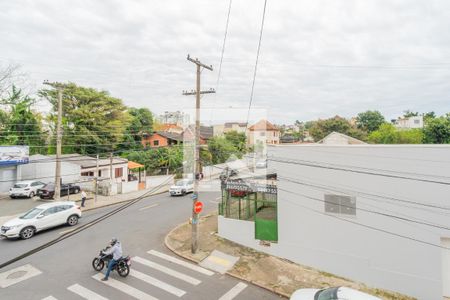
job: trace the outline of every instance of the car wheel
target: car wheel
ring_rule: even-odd
[[[15,199],[16,197],[11,195],[10,197],[11,199]]]
[[[182,190],[182,196],[186,195],[186,191],[184,190]]]
[[[78,222],[78,218],[80,218],[76,215],[71,215],[67,220],[67,224],[70,226],[75,226]]]
[[[20,235],[21,238],[25,240],[25,239],[29,239],[30,238],[34,235],[35,231],[36,230],[32,227],[25,227],[25,228],[21,230]]]
[[[74,191],[75,194],[78,194],[79,193],[79,189],[76,188]]]
[[[32,191],[31,193],[30,191],[29,198],[33,198],[35,195],[36,194]]]

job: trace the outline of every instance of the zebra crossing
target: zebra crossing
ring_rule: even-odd
[[[135,281],[116,279],[111,275],[108,281],[100,281],[104,277],[103,273],[97,273],[91,277],[89,282],[75,283],[67,287],[66,291],[70,293],[70,299],[104,300],[117,299],[135,299],[144,300],[175,299],[180,298],[188,294],[189,287],[194,288],[202,283],[202,278],[206,278],[215,274],[215,273],[199,266],[160,252],[154,250],[150,250],[145,257],[133,256],[132,261],[136,268],[131,268],[129,276]],[[238,283],[222,296],[219,300],[231,300],[238,296],[247,286],[245,283]],[[55,293],[44,298],[41,300],[60,300],[65,298]],[[117,297],[116,293],[122,295]],[[173,279],[168,283],[169,279]]]

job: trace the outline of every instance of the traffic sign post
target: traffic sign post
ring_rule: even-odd
[[[200,201],[196,201],[194,205],[194,211],[197,215],[198,214],[202,211],[203,207],[203,203]]]

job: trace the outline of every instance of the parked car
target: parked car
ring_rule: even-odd
[[[42,199],[48,198],[49,199],[54,197],[55,190],[55,186],[54,183],[49,183],[42,188],[37,190],[37,195]],[[70,194],[78,194],[81,190],[80,186],[71,184],[62,184],[61,187],[60,191],[60,195],[63,196]]]
[[[330,287],[332,288],[320,289],[300,289],[296,291],[291,295],[290,300],[381,300],[380,298],[346,287]]]
[[[193,192],[193,180],[189,179],[184,179],[176,182],[174,186],[173,184],[169,189],[169,193],[171,196],[180,195],[185,195],[186,193]]]
[[[9,193],[10,198],[26,197],[30,198],[34,197],[37,193],[37,190],[45,186],[45,183],[38,181],[19,181],[21,182],[16,182],[12,188],[10,188]]]
[[[60,225],[65,224],[72,226],[76,225],[81,217],[81,212],[80,207],[75,204],[75,202],[65,201],[63,202],[57,202],[42,204],[30,210],[21,216],[13,219],[7,222],[2,226],[0,228],[0,235],[9,238],[14,238],[19,237],[23,239],[29,239],[37,232]]]
[[[258,161],[257,161],[255,166],[257,167],[255,168],[267,168],[267,160],[260,160]]]

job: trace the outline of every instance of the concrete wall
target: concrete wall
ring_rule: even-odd
[[[17,180],[31,180],[35,179],[46,183],[50,182],[54,182],[55,176],[56,162],[52,161],[32,161],[28,164],[26,164],[17,166]],[[72,183],[78,181],[80,177],[81,167],[78,165],[67,162],[61,161],[61,177],[63,183]]]
[[[138,191],[138,186],[139,182],[137,181],[132,181],[128,182],[122,182],[122,194],[132,192]]]
[[[169,186],[173,184],[174,182],[174,175],[163,175],[161,176],[148,176],[146,179],[146,188],[148,189],[152,189],[160,185]]]
[[[269,155],[274,159],[289,159],[301,161],[301,164],[283,163],[269,160],[269,168],[277,170],[279,176],[278,209],[279,242],[268,247],[259,246],[249,225],[235,220],[219,220],[219,234],[234,241],[312,267],[365,283],[371,286],[395,291],[426,300],[442,299],[443,289],[442,273],[444,268],[450,268],[442,263],[442,253],[448,251],[440,248],[442,238],[450,238],[450,231],[394,218],[387,214],[450,228],[450,185],[402,178],[406,177],[441,182],[450,182],[450,147],[438,145],[396,146],[355,145],[349,146],[308,145],[270,147]],[[357,207],[356,216],[347,216],[325,213],[324,194],[355,195]],[[294,180],[303,184],[292,183],[285,179]],[[367,173],[348,172],[348,170],[358,171]],[[431,206],[438,206],[445,209],[438,209]]]
[[[10,167],[1,167],[0,170],[0,193],[8,192],[9,190],[17,180],[17,168],[16,166],[12,166]]]

